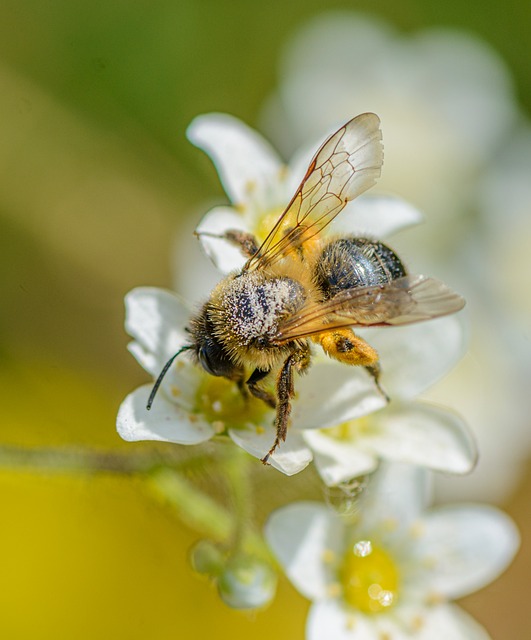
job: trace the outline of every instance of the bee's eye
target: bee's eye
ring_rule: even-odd
[[[232,362],[225,352],[220,343],[214,339],[208,339],[200,346],[197,353],[199,361],[201,365],[207,373],[216,376],[224,376],[229,378],[233,378],[238,369]]]
[[[207,344],[199,349],[198,354],[199,362],[206,372],[214,376],[221,375],[217,372],[217,368],[212,360],[211,354],[209,354],[209,349]]]

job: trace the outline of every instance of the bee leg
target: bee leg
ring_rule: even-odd
[[[262,370],[257,368],[254,371],[246,382],[247,388],[253,396],[263,401],[271,408],[276,408],[276,401],[273,395],[261,388],[257,386],[257,383],[266,377],[270,372],[270,370]]]
[[[225,239],[239,248],[244,257],[251,258],[256,254],[259,248],[259,245],[254,235],[244,231],[238,230],[227,230],[224,235]]]
[[[277,394],[278,400],[277,409],[277,413],[275,421],[276,435],[273,445],[266,455],[261,460],[263,464],[267,464],[270,457],[281,443],[285,441],[291,412],[291,400],[294,396],[293,367],[301,373],[310,365],[310,351],[308,346],[291,354],[286,360],[280,372],[277,383]]]
[[[390,402],[390,398],[386,392],[382,387],[379,380],[381,372],[381,368],[379,362],[369,365],[367,365],[364,367],[367,371],[373,378],[376,385],[381,394],[383,395],[387,402]]]
[[[255,237],[249,233],[241,230],[229,229],[223,234],[215,234],[207,232],[195,232],[196,237],[201,235],[223,239],[227,240],[231,244],[238,247],[244,257],[249,258],[253,257],[259,249],[259,245]]]
[[[389,397],[381,386],[379,380],[381,370],[377,352],[367,343],[350,329],[340,329],[321,334],[314,338],[314,341],[318,342],[328,356],[345,364],[352,365],[359,365],[363,366],[373,378],[376,385],[381,394],[389,401]]]

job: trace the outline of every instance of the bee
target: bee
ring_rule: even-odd
[[[353,331],[357,327],[406,325],[456,312],[464,306],[464,300],[442,283],[429,277],[409,275],[399,256],[384,243],[366,237],[350,236],[343,237],[325,236],[323,231],[350,201],[374,185],[381,173],[383,149],[379,117],[372,113],[364,113],[352,119],[326,140],[315,154],[299,187],[261,245],[250,233],[230,229],[222,237],[238,247],[247,261],[240,271],[231,273],[219,283],[189,325],[190,342],[168,361],[156,382],[148,402],[150,408],[162,379],[176,356],[189,349],[197,362],[207,373],[234,381],[245,395],[250,394],[275,409],[276,438],[262,460],[264,464],[286,438],[294,393],[294,374],[306,372],[311,363],[312,344],[318,344],[328,356],[344,364],[364,367],[385,396],[379,384],[380,365],[377,351]],[[274,394],[264,385],[269,374],[276,376]]]

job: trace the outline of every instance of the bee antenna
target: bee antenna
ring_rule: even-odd
[[[191,344],[184,346],[167,361],[157,379],[150,394],[146,407],[147,410],[150,410],[158,390],[162,381],[176,357],[183,352],[192,348]]]

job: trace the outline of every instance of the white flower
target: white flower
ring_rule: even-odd
[[[226,273],[242,267],[246,261],[239,249],[219,237],[230,228],[252,233],[259,241],[263,241],[293,196],[308,167],[312,154],[307,152],[297,154],[289,165],[285,166],[266,140],[239,120],[226,114],[210,114],[197,117],[188,128],[188,137],[197,146],[209,154],[218,170],[219,176],[232,205],[215,207],[206,214],[196,229],[203,247],[208,255],[221,272]],[[380,238],[389,236],[421,221],[422,217],[418,210],[400,198],[392,196],[363,195],[349,203],[326,231],[330,233],[367,235]]]
[[[288,577],[299,591],[312,602],[307,623],[307,640],[379,640],[383,638],[429,640],[483,640],[489,637],[485,630],[461,610],[448,602],[481,588],[496,578],[509,564],[518,548],[519,535],[512,521],[497,509],[482,505],[443,506],[426,510],[426,471],[406,465],[387,465],[377,471],[361,498],[356,516],[349,518],[341,517],[323,504],[308,502],[295,503],[275,511],[265,527],[266,538]]]

